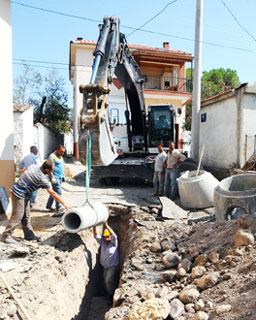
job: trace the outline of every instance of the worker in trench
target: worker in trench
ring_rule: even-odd
[[[12,237],[12,235],[16,227],[21,223],[25,239],[30,241],[33,240],[39,241],[41,239],[35,235],[31,222],[30,209],[30,204],[31,194],[35,191],[40,188],[46,189],[46,190],[55,200],[59,202],[68,210],[70,208],[58,195],[55,191],[51,189],[51,185],[48,178],[48,175],[52,176],[52,173],[54,169],[54,163],[50,160],[45,160],[41,167],[33,164],[28,167],[20,177],[18,181],[10,188],[11,192],[12,200],[12,214],[10,219],[5,230],[2,235],[1,241],[10,244],[14,244],[18,242]]]
[[[117,236],[110,226],[105,221],[103,231],[103,237],[97,233],[96,227],[93,227],[93,234],[97,241],[100,245],[100,263],[104,269],[103,273],[104,279],[104,288],[108,295],[113,296],[114,292],[118,285],[119,271],[119,260],[118,245],[118,241]]]

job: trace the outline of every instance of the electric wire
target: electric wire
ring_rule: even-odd
[[[86,20],[92,22],[103,23],[99,20],[93,19],[81,16],[68,14],[63,12],[46,9],[25,4],[15,1],[11,1],[11,3],[26,7],[37,10],[55,14],[65,16],[72,18]],[[124,25],[121,24],[120,26],[128,29],[147,33],[164,36],[166,37],[170,37],[187,41],[195,42],[195,40],[190,38],[184,37],[179,36],[170,34],[162,33],[150,30],[140,29],[143,27],[137,28],[136,28]],[[201,41],[201,43],[212,46],[225,48],[229,49],[238,50],[246,52],[254,53],[256,52],[252,50],[239,47],[229,46],[219,44],[211,42],[203,41]]]
[[[175,1],[170,2],[161,10],[155,15],[149,19],[143,24],[138,28],[134,30],[129,34],[125,37],[127,38],[133,34],[137,31],[138,31],[144,27],[146,25],[153,20],[158,16],[164,12],[168,7],[170,5],[176,2],[177,2],[177,0],[173,0]]]
[[[222,3],[234,19],[238,25],[239,25],[242,30],[244,30],[256,43],[256,38],[248,31],[246,31],[248,30],[244,28],[236,17],[231,10],[226,4],[224,1],[225,0],[221,0]]]

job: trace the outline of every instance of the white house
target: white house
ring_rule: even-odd
[[[0,63],[0,103],[1,123],[0,146],[0,186],[4,186],[8,194],[10,186],[14,183],[14,144],[13,121],[13,112],[12,89],[12,36],[11,13],[11,6],[9,0],[0,0],[0,28],[1,40]]]
[[[200,114],[201,119],[200,124],[200,146],[205,145],[205,149],[203,159],[203,165],[209,167],[223,169],[227,169],[231,167],[236,167],[241,168],[246,162],[256,151],[256,83],[245,83],[239,87],[209,98],[202,101]]]

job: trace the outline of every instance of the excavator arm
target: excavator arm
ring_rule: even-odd
[[[119,80],[124,88],[126,95],[128,99],[131,113],[131,135],[143,136],[143,138],[146,146],[145,104],[144,100],[143,79],[140,69],[131,54],[124,35],[119,32],[119,18],[114,16],[110,17],[105,17],[100,29],[100,33],[94,53],[94,60],[90,82],[89,84],[80,86],[80,91],[83,95],[83,105],[80,115],[79,146],[79,155],[82,163],[86,163],[87,144],[88,134],[91,134],[92,140],[92,146],[91,165],[101,165],[108,166],[118,156],[109,125],[107,108],[108,106],[108,95],[110,92],[110,87],[114,74]],[[128,113],[127,117],[129,118],[129,110]]]

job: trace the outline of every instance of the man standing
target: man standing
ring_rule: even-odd
[[[56,150],[56,151],[51,154],[50,153],[49,159],[52,160],[55,166],[53,172],[53,176],[51,180],[52,184],[52,188],[60,197],[62,194],[62,189],[61,185],[64,178],[64,163],[63,156],[65,152],[65,148],[63,145],[59,145]],[[56,204],[56,213],[52,216],[59,216],[63,215],[64,211],[59,202],[55,200]],[[47,202],[46,208],[50,210],[51,211],[55,211],[52,207],[53,201],[54,201],[53,197],[50,196]]]
[[[21,222],[25,240],[35,240],[39,241],[41,239],[35,235],[31,222],[29,201],[30,203],[30,196],[32,192],[40,188],[46,189],[49,194],[56,200],[61,203],[66,209],[70,209],[70,207],[66,205],[53,189],[52,191],[47,175],[51,175],[54,168],[54,163],[50,160],[46,160],[41,167],[35,165],[31,165],[27,168],[16,183],[10,188],[11,192],[12,200],[12,215],[5,230],[2,235],[2,241],[9,244],[13,244],[18,242],[11,237],[16,227],[17,227]]]
[[[30,149],[30,154],[24,157],[21,161],[19,165],[20,169],[20,174],[22,174],[30,165],[34,164],[39,166],[40,164],[38,156],[38,150],[36,146],[31,146]],[[30,203],[30,207],[32,207],[34,205],[37,194],[37,190],[31,194]]]
[[[164,170],[163,166],[167,156],[164,150],[164,146],[162,144],[158,144],[158,155],[153,159],[154,158],[150,158],[148,159],[155,162],[154,167],[153,185],[154,185],[155,192],[154,196],[161,196],[163,195],[164,187]]]
[[[169,150],[167,154],[166,165],[165,163],[166,169],[164,187],[164,196],[169,197],[170,195],[170,184],[171,186],[171,200],[175,200],[176,193],[177,189],[177,180],[176,182],[178,171],[178,165],[186,159],[186,157],[178,151],[175,147],[173,142],[169,142]]]
[[[103,224],[105,228],[103,233],[103,237],[97,233],[96,227],[93,227],[93,233],[97,241],[100,245],[100,263],[104,269],[104,287],[107,293],[111,296],[113,296],[114,292],[118,285],[119,262],[118,243],[117,237],[113,230],[110,227],[107,222]]]

